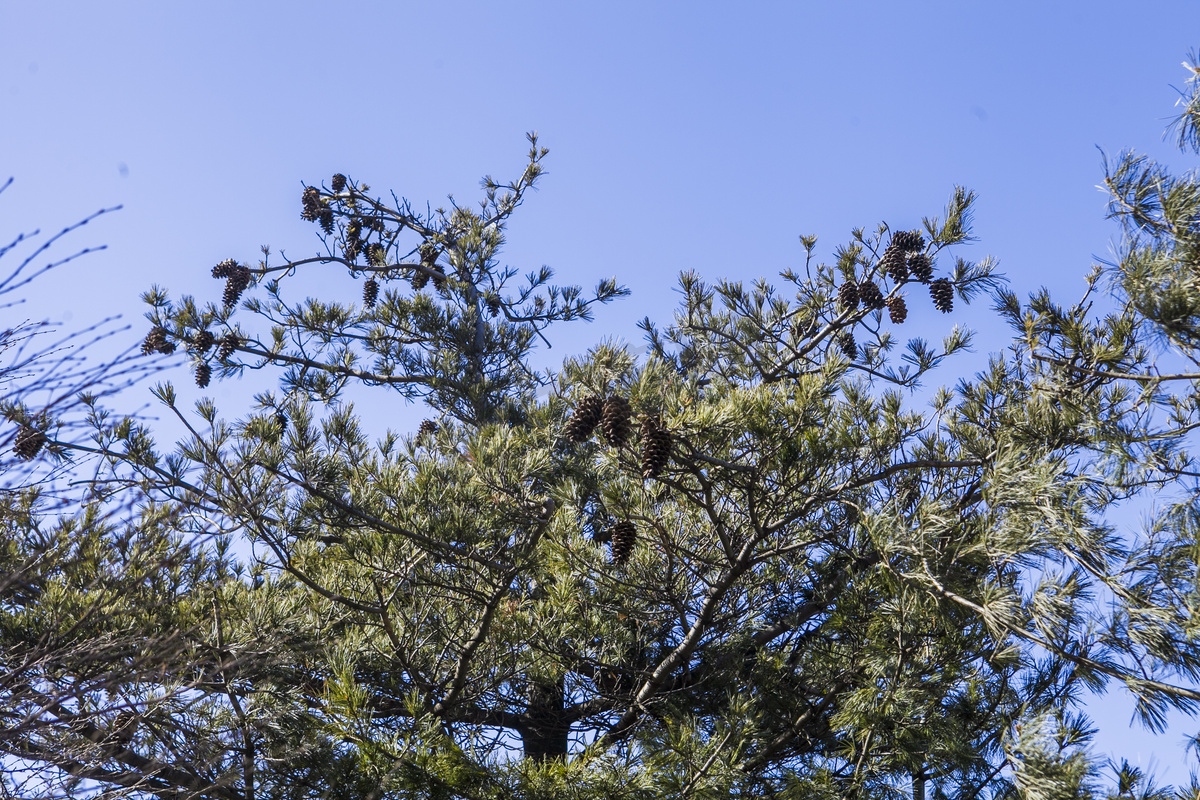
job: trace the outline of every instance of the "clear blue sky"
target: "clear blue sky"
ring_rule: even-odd
[[[803,263],[798,234],[818,234],[825,258],[854,225],[908,227],[939,211],[955,183],[979,191],[974,244],[963,256],[995,255],[1019,294],[1047,284],[1064,300],[1076,298],[1093,258],[1109,256],[1116,229],[1105,221],[1100,152],[1136,147],[1182,169],[1194,166],[1161,137],[1186,74],[1179,63],[1200,41],[1200,2],[815,2],[733,3],[331,2],[0,2],[0,181],[12,174],[17,181],[0,199],[0,239],[37,226],[52,231],[101,207],[124,204],[124,210],[81,231],[72,242],[110,246],[31,288],[26,305],[2,314],[83,324],[120,312],[144,334],[138,295],[153,283],[215,299],[222,288],[207,273],[222,258],[253,260],[264,242],[295,255],[316,250],[313,225],[299,221],[300,181],[319,182],[337,170],[417,202],[475,198],[481,175],[514,176],[523,165],[524,131],[537,130],[550,152],[547,177],[510,227],[507,262],[527,268],[548,264],[566,281],[590,284],[615,274],[634,294],[556,342],[557,355],[571,354],[609,334],[637,342],[636,319],[669,316],[677,272],[692,268],[708,278],[769,276]],[[1097,746],[1163,765],[1166,779],[1184,781],[1183,723],[1159,738],[1128,727],[1129,708],[1120,687],[1091,707],[1104,729]],[[981,350],[1002,347],[1003,333],[978,306],[948,318],[981,329]],[[331,277],[352,300],[358,290],[342,275]]]

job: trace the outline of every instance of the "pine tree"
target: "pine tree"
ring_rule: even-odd
[[[154,782],[154,792],[216,798],[257,797],[895,797],[898,787],[922,797],[1085,796],[1096,775],[1073,704],[1083,688],[1124,680],[1153,724],[1167,707],[1195,708],[1200,651],[1186,599],[1196,591],[1194,493],[1158,511],[1150,536],[1123,541],[1103,515],[1114,499],[1191,486],[1187,438],[1200,404],[1192,373],[1168,371],[1165,353],[1198,354],[1200,297],[1190,277],[1197,258],[1200,188],[1132,155],[1108,172],[1115,213],[1129,224],[1128,247],[1110,273],[1119,309],[1097,320],[1087,302],[1063,308],[1041,294],[1023,303],[1001,285],[990,262],[958,259],[974,196],[960,188],[923,233],[857,230],[827,266],[805,236],[806,268],[751,285],[681,276],[682,305],[672,322],[644,324],[651,354],[638,361],[625,348],[603,344],[545,376],[529,365],[534,342],[625,291],[607,279],[591,295],[498,265],[507,221],[538,178],[545,152],[534,139],[523,177],[505,185],[486,178],[479,212],[459,207],[421,215],[376,198],[349,178],[339,192],[304,191],[303,214],[335,240],[353,219],[379,218],[396,259],[373,273],[380,280],[443,276],[435,289],[389,290],[370,315],[356,311],[355,278],[306,304],[286,301],[290,275],[316,262],[262,262],[242,307],[152,294],[152,322],[170,341],[194,342],[204,330],[233,343],[215,380],[251,363],[277,367],[280,393],[263,392],[258,410],[229,425],[207,399],[189,416],[168,386],[159,394],[197,433],[163,458],[141,426],[104,428],[95,447],[109,459],[97,485],[140,493],[144,536],[244,535],[257,555],[241,575],[229,553],[187,552],[188,577],[165,586],[145,617],[186,633],[188,647],[152,663],[187,693],[167,693],[147,671],[115,687],[144,721],[75,722],[64,713],[46,734],[102,785],[123,786],[112,774]],[[909,311],[894,301],[883,315],[847,302],[845,281],[928,281],[920,272],[945,250],[956,265],[933,296],[996,302],[1015,328],[1014,351],[918,408],[904,394],[969,347],[970,335],[953,328],[938,349],[916,339],[897,355],[890,328]],[[344,398],[353,385],[423,403],[439,421],[436,437],[368,431]],[[652,420],[635,443],[628,447],[633,418]],[[838,347],[859,340],[853,362]],[[936,324],[933,306],[911,311]]]

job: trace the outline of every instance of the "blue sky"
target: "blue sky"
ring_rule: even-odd
[[[993,254],[1020,295],[1046,284],[1064,301],[1077,298],[1090,263],[1111,254],[1116,229],[1104,219],[1101,155],[1133,146],[1181,169],[1194,166],[1161,137],[1186,74],[1179,63],[1200,43],[1200,3],[1187,2],[910,2],[675,3],[393,2],[0,2],[0,177],[17,179],[0,198],[0,239],[39,227],[50,232],[107,205],[125,207],[73,236],[75,245],[109,245],[30,288],[26,305],[3,314],[84,324],[118,312],[144,334],[139,295],[153,283],[215,299],[222,288],[208,270],[225,257],[253,261],[265,242],[294,256],[317,249],[313,226],[299,220],[301,182],[320,182],[337,170],[418,203],[474,199],[482,175],[515,176],[523,165],[524,132],[536,129],[550,151],[548,175],[511,225],[506,260],[529,270],[548,263],[564,281],[588,284],[615,274],[634,296],[600,311],[594,324],[558,334],[555,360],[611,335],[638,343],[637,318],[668,319],[677,274],[689,268],[708,278],[752,278],[803,265],[799,234],[818,234],[825,259],[854,225],[911,227],[940,209],[956,183],[979,191],[974,244],[960,254],[974,259]],[[1160,763],[1168,780],[1185,778],[1181,724],[1159,738],[1128,727],[1129,706],[1118,688],[1091,707],[1104,727],[1097,747]],[[1004,331],[975,306],[944,319],[978,328],[982,352],[1004,346]],[[341,274],[329,279],[350,300],[358,290]],[[233,400],[240,387],[214,384],[210,393]]]

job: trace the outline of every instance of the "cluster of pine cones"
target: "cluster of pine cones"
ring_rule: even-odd
[[[569,441],[576,444],[586,442],[598,427],[606,443],[614,447],[625,446],[632,432],[633,410],[628,400],[620,396],[600,397],[590,396],[582,399],[564,427],[564,434]],[[641,449],[640,460],[641,474],[644,479],[657,478],[670,460],[672,449],[672,438],[658,414],[648,414],[642,417],[640,428]],[[613,562],[623,565],[629,558],[636,542],[636,526],[627,519],[617,523],[610,532]]]
[[[226,362],[243,340],[236,334],[230,333],[218,339],[208,330],[204,330],[197,334],[193,341],[193,346],[199,353],[203,354],[215,344],[219,344],[216,354],[216,359]],[[205,388],[210,384],[212,370],[210,363],[206,360],[200,360],[195,367],[195,383],[200,388]]]
[[[932,280],[933,265],[928,255],[924,253],[925,239],[916,231],[901,231],[894,234],[880,261],[880,266],[898,285],[911,278],[930,285],[931,297],[936,308],[944,313],[951,312],[953,304],[953,286],[947,278]],[[854,310],[861,304],[870,311],[887,307],[891,321],[896,324],[902,324],[908,315],[904,298],[898,295],[885,299],[879,287],[871,280],[847,281],[838,288],[838,301],[843,308]]]
[[[218,341],[212,332],[206,329],[198,332],[191,341],[191,349],[202,356]],[[200,388],[206,388],[209,384],[211,377],[211,367],[207,361],[200,360],[195,366],[195,377],[196,385]]]
[[[303,209],[301,218],[307,221],[317,221],[326,235],[332,234],[334,226],[334,214],[327,201],[321,198],[319,190],[315,187],[307,187],[302,194],[302,201]]]
[[[911,278],[929,285],[932,302],[940,312],[949,313],[953,308],[953,285],[948,278],[932,279],[933,267],[931,259],[924,251],[926,243],[922,235],[915,231],[900,231],[895,233],[880,259],[879,265],[898,286]],[[906,320],[908,311],[904,297],[898,294],[885,298],[877,284],[868,278],[861,281],[847,280],[838,287],[837,300],[844,309],[855,310],[860,304],[872,311],[886,308],[892,324],[901,324]],[[845,331],[834,341],[851,361],[857,357],[857,349],[852,332]]]
[[[619,396],[612,396],[602,399],[596,396],[589,396],[581,401],[565,426],[564,434],[569,441],[576,444],[586,441],[598,426],[607,444],[613,447],[623,447],[631,435],[633,410],[628,400]],[[672,447],[671,435],[663,425],[659,414],[650,414],[643,417],[641,425],[641,470],[643,478],[649,479],[659,475],[670,459]]]
[[[251,277],[251,271],[247,266],[239,264],[232,259],[228,259],[212,268],[212,277],[220,279],[226,279],[226,283],[223,296],[223,305],[227,308],[233,307],[250,283]]]
[[[419,249],[420,261],[422,269],[414,269],[411,279],[411,283],[414,291],[420,291],[431,279],[430,272],[433,272],[432,279],[435,290],[441,290],[445,280],[445,274],[437,267],[436,262],[439,253],[435,245],[429,242],[424,242]]]

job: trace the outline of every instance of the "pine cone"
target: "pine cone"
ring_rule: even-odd
[[[615,564],[622,565],[626,563],[631,555],[637,539],[637,530],[633,522],[626,520],[619,522],[612,528],[611,537],[612,559]]]
[[[816,318],[807,314],[802,316],[797,317],[792,327],[792,335],[797,340],[804,339],[816,332],[819,326]]]
[[[220,345],[217,352],[217,358],[222,361],[226,361],[235,351],[241,342],[241,338],[236,334],[230,333],[220,339]]]
[[[918,231],[899,231],[892,235],[891,245],[905,252],[911,252],[925,249],[925,242],[923,237]]]
[[[909,257],[908,262],[908,266],[914,276],[918,280],[924,283],[929,283],[932,277],[933,266],[930,257],[924,253],[917,253]]]
[[[921,483],[919,478],[914,472],[908,472],[903,474],[896,484],[895,496],[901,508],[906,512],[911,511],[920,498]]]
[[[198,352],[203,353],[213,346],[216,340],[215,336],[209,330],[202,330],[195,335],[193,342],[194,347]]]
[[[580,402],[564,428],[564,434],[569,441],[575,444],[581,443],[587,440],[600,422],[604,411],[604,402],[600,397],[590,396]]]
[[[658,415],[651,415],[644,418],[641,427],[641,440],[642,444],[641,463],[642,477],[646,479],[657,477],[666,465],[671,455],[672,445],[672,440],[669,432],[662,426],[661,419]]]
[[[419,268],[414,268],[410,283],[415,291],[420,291],[426,286],[429,280],[428,274]]]
[[[154,352],[165,354],[170,354],[174,352],[176,348],[175,344],[167,340],[167,333],[166,329],[160,326],[155,326],[147,335],[144,340],[142,346],[141,351],[143,355],[148,355]]]
[[[275,415],[275,420],[279,427],[281,433],[286,431],[288,424],[288,417],[282,410],[278,410]]]
[[[423,438],[431,436],[437,432],[439,426],[433,421],[425,418],[421,423],[418,429],[418,437]]]
[[[347,225],[345,229],[345,238],[343,248],[343,254],[347,261],[354,262],[357,258],[362,249],[361,235],[362,227],[361,219],[352,219]]]
[[[899,295],[891,296],[887,301],[887,306],[891,322],[895,324],[901,324],[906,320],[907,312],[906,304],[904,298]]]
[[[128,748],[133,741],[140,723],[139,715],[134,711],[127,709],[119,713],[114,720],[108,734],[109,741],[123,748]]]
[[[209,384],[211,376],[211,366],[206,362],[201,362],[196,365],[195,372],[195,379],[196,383],[199,388],[206,388]]]
[[[334,193],[339,193],[346,187],[347,179],[345,175],[340,173],[336,173],[332,176],[331,183],[331,188]]]
[[[619,447],[625,443],[631,431],[632,409],[627,399],[618,396],[609,397],[604,401],[601,427],[605,439],[610,446]]]
[[[893,242],[885,251],[880,261],[880,265],[897,285],[908,278],[909,271],[906,262],[904,251]]]
[[[843,353],[848,359],[852,361],[856,360],[858,354],[855,340],[852,332],[848,331],[844,331],[838,337],[837,342]]]
[[[930,284],[930,293],[934,304],[937,309],[944,313],[948,313],[952,311],[953,307],[953,287],[950,281],[946,278],[941,278],[934,281]]]
[[[325,235],[332,235],[334,228],[334,213],[329,207],[325,206],[320,212],[318,216],[318,221]]]
[[[250,283],[251,275],[250,269],[243,265],[236,264],[230,269],[227,279],[223,297],[223,305],[227,308],[234,306]]]
[[[237,266],[237,262],[232,259],[227,259],[212,268],[212,276],[217,279],[223,279],[229,277],[233,269]]]
[[[838,290],[838,300],[841,305],[848,310],[852,310],[856,309],[859,303],[859,286],[852,280],[848,280],[841,285]]]
[[[374,307],[378,296],[378,282],[373,278],[365,282],[363,290],[363,302],[366,307]]]
[[[493,319],[499,314],[501,307],[501,301],[496,295],[489,295],[485,301],[489,314]]]
[[[433,268],[438,256],[438,250],[431,242],[424,242],[419,246],[420,263],[426,267]]]
[[[376,242],[367,246],[366,253],[368,263],[378,266],[383,266],[386,262],[386,248],[380,243]]]
[[[873,281],[865,280],[858,284],[858,291],[861,301],[866,308],[870,310],[877,310],[883,308],[885,304],[884,296],[878,286]]]
[[[31,460],[36,457],[48,439],[42,431],[26,426],[22,426],[14,439],[13,453],[19,458],[25,460]]]
[[[323,207],[319,190],[315,187],[307,187],[302,194],[302,198],[303,210],[301,216],[305,221],[317,221],[322,213]]]

